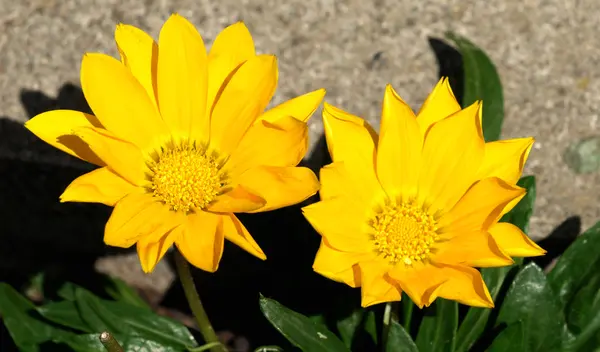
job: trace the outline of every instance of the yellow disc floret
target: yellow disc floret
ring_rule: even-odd
[[[151,176],[150,177],[151,185],[150,189],[154,196],[166,204],[171,210],[176,211],[188,212],[193,209],[203,209],[217,196],[222,186],[218,165],[214,157],[206,155],[205,151],[197,148],[193,145],[184,144],[179,146],[164,150],[159,154],[157,160],[150,163]]]
[[[378,211],[372,221],[371,225],[374,231],[373,240],[376,252],[394,264],[401,262],[409,266],[415,262],[422,261],[428,257],[431,250],[432,244],[438,239],[436,222],[433,216],[411,203],[404,203],[396,205],[385,205],[382,210]]]

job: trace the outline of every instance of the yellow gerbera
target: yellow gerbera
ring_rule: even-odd
[[[329,278],[361,289],[363,306],[400,300],[402,290],[420,307],[429,306],[438,296],[474,306],[493,307],[493,302],[478,270],[472,267],[493,267],[513,264],[510,256],[536,256],[546,253],[515,226],[497,221],[525,195],[525,190],[516,186],[534,139],[528,138],[484,143],[481,126],[481,106],[479,102],[461,110],[447,81],[442,78],[416,115],[388,84],[385,92],[379,138],[366,121],[326,104],[323,115],[327,143],[333,162],[320,170],[321,201],[303,208],[304,215],[323,237],[313,268],[319,273]]]
[[[229,26],[216,37],[208,56],[201,36],[190,22],[175,13],[163,24],[157,44],[148,34],[133,26],[118,25],[114,34],[122,61],[103,54],[85,54],[81,68],[81,81],[83,92],[95,116],[76,111],[60,110],[40,114],[27,123],[26,127],[43,140],[57,148],[101,167],[74,180],[60,197],[61,201],[96,202],[116,207],[106,225],[104,240],[110,246],[129,247],[135,243],[144,272],[151,272],[173,242],[188,261],[197,267],[210,272],[217,270],[225,238],[259,258],[266,259],[264,253],[233,213],[266,211],[301,202],[318,191],[319,185],[313,172],[303,167],[295,167],[303,157],[307,148],[307,120],[322,101],[324,90],[318,90],[291,100],[263,113],[276,88],[278,76],[276,58],[271,55],[256,55],[251,35],[241,22]]]

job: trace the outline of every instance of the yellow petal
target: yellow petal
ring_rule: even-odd
[[[449,117],[434,124],[425,137],[423,152],[423,166],[420,178],[418,199],[420,203],[430,207],[430,213],[451,208],[465,192],[476,180],[476,174],[484,157],[484,142],[479,118],[480,110],[480,104],[476,103],[469,107]]]
[[[232,153],[237,147],[245,133],[263,111],[274,94],[277,83],[277,63],[275,57],[270,55],[258,55],[243,63],[237,71],[232,75],[215,104],[211,114],[211,124],[210,143],[211,147],[226,155]]]
[[[218,196],[209,206],[207,210],[216,213],[225,213],[248,212],[261,208],[266,204],[266,200],[252,193],[241,185],[237,185],[232,189]]]
[[[461,110],[460,104],[457,101],[453,93],[447,77],[442,77],[423,104],[417,115],[417,120],[421,130],[421,134],[425,135],[430,126],[439,121]]]
[[[466,305],[477,307],[493,308],[494,304],[492,299],[479,271],[470,267],[459,265],[442,265],[436,270],[436,274],[445,279],[432,296],[431,300],[437,297],[453,300]]]
[[[370,252],[372,249],[372,244],[369,238],[368,230],[366,209],[362,209],[348,206],[348,200],[342,197],[332,199],[318,202],[302,208],[303,214],[316,231],[324,237],[332,247],[338,250],[347,252],[362,253]]]
[[[516,183],[521,176],[525,164],[532,146],[534,142],[534,138],[521,138],[508,140],[496,141],[485,144],[485,157],[482,165],[478,173],[480,178],[492,177],[493,176],[498,177],[509,183]]]
[[[277,209],[302,202],[316,193],[319,189],[319,182],[313,172],[309,168],[303,167],[285,167],[261,166],[250,169],[240,176],[237,182],[254,194],[265,200],[266,204],[262,207],[250,212],[262,212]]]
[[[455,233],[464,233],[476,230],[486,230],[501,217],[501,213],[508,203],[525,195],[525,189],[511,185],[496,177],[491,177],[479,181],[472,186],[449,212],[441,216],[438,223],[440,233],[446,234]]]
[[[208,61],[210,74],[208,78],[208,109],[211,109],[216,98],[227,79],[235,69],[239,67],[242,63],[255,56],[255,50],[253,40],[250,33],[245,25],[241,22],[237,22],[227,27],[217,35],[208,55]]]
[[[194,26],[183,17],[177,14],[172,14],[164,24],[159,35],[159,48],[157,77],[158,83],[158,100],[161,114],[171,131],[175,135],[185,139],[189,136],[192,140],[206,142],[209,138],[208,134],[210,123],[207,112],[207,97],[208,75],[207,70],[208,66],[206,50],[202,38]]]
[[[323,113],[323,120],[327,145],[333,162],[344,162],[345,168],[347,172],[352,178],[352,182],[361,188],[361,193],[371,201],[382,197],[383,191],[375,174],[376,142],[377,135],[366,121],[343,111],[325,103]]]
[[[121,58],[121,62],[130,70],[133,75],[144,88],[156,109],[158,107],[157,102],[156,81],[158,57],[158,46],[151,36],[140,29],[131,25],[121,24],[117,24],[115,32],[115,39]]]
[[[398,282],[402,291],[406,293],[419,308],[423,308],[423,306],[429,306],[435,298],[435,292],[446,279],[438,274],[438,269],[430,264],[418,264],[411,267],[407,267],[403,265],[398,265],[388,273],[390,277]]]
[[[88,144],[92,151],[105,161],[108,166],[118,174],[135,185],[140,185],[145,181],[144,170],[144,160],[140,149],[134,145],[124,140],[118,138],[107,130],[93,127],[83,127],[74,131],[78,137]]]
[[[342,252],[335,249],[328,245],[326,240],[323,239],[314,261],[313,266],[314,271],[332,280],[344,283],[352,287],[357,287],[361,286],[361,279],[360,270],[357,264],[362,260],[370,258],[367,254]]]
[[[223,214],[222,217],[224,238],[260,259],[265,260],[266,256],[262,250],[244,226],[234,214]]]
[[[181,225],[161,236],[158,240],[149,236],[141,238],[137,243],[137,251],[143,271],[146,273],[151,273],[170,247],[173,245],[175,238],[179,235],[178,230],[183,227]]]
[[[60,197],[60,202],[84,202],[101,203],[110,206],[114,206],[121,199],[128,194],[136,190],[138,188],[127,181],[106,167],[102,167],[76,178],[66,189]]]
[[[156,240],[178,225],[182,222],[181,214],[169,211],[167,207],[153,199],[148,193],[136,192],[129,194],[120,200],[116,205],[106,225],[105,230],[104,241],[107,245],[119,247],[128,248],[141,238],[149,236],[152,239]]]
[[[363,308],[380,303],[389,302],[400,301],[402,291],[398,283],[386,274],[380,271],[379,265],[375,262],[361,262],[359,265],[361,273],[361,305]]]
[[[89,146],[78,137],[72,134],[74,129],[82,127],[103,127],[95,116],[81,112],[70,110],[54,110],[39,114],[25,123],[25,127],[45,142],[67,153],[86,161],[103,167],[105,164],[89,147]]]
[[[199,211],[187,217],[188,218],[183,235],[176,239],[176,244],[178,249],[189,263],[205,271],[214,272],[217,270],[223,251],[224,241],[222,220],[221,215],[208,213],[208,212]]]
[[[158,112],[153,105],[152,101],[142,85],[122,63],[111,57],[103,54],[86,54],[83,58],[81,69],[81,77],[82,89],[88,103],[102,125],[121,139],[126,139],[141,148],[146,148],[153,145],[156,139],[161,137],[167,130]]]
[[[301,161],[305,154],[308,146],[308,130],[306,124],[297,120],[292,117],[284,117],[275,122],[261,121],[252,126],[241,140],[238,146],[227,161],[224,167],[230,177],[234,178],[240,175],[250,168],[262,165],[269,166],[295,166]]]
[[[405,201],[415,197],[421,165],[421,152],[423,145],[423,138],[419,130],[419,126],[412,110],[397,94],[389,84],[384,95],[381,126],[377,151],[377,176],[382,186],[390,198],[403,197]]]
[[[354,206],[372,208],[378,205],[381,200],[377,195],[372,193],[368,188],[363,187],[356,175],[349,172],[348,171],[344,162],[335,162],[321,168],[319,177],[321,182],[320,195],[321,200],[326,200],[338,197],[345,197],[349,203],[349,206]],[[384,192],[379,188],[380,195]]]
[[[462,264],[474,267],[499,267],[511,265],[515,262],[502,251],[492,237],[485,231],[472,231],[474,232],[461,233],[442,243],[436,251],[431,259],[436,263],[451,264]]]
[[[267,111],[259,117],[257,121],[267,121],[275,123],[278,120],[290,116],[298,120],[306,123],[316,110],[321,103],[326,93],[325,89],[318,89],[287,101]]]
[[[496,223],[489,228],[490,233],[500,248],[509,255],[515,257],[523,257],[540,256],[546,254],[546,251],[540,247],[535,243],[515,225],[508,223]]]

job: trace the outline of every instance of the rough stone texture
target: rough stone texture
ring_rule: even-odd
[[[140,1],[128,0],[84,0],[76,1],[40,0],[18,1],[0,0],[0,115],[20,121],[26,121],[26,114],[19,100],[21,89],[38,90],[53,97],[66,82],[77,84],[81,57],[84,52],[101,52],[117,55],[112,33],[117,22],[132,23],[157,37],[160,27],[169,14],[176,11],[190,19],[199,28],[208,46],[220,30],[235,21],[243,20],[252,31],[258,51],[277,54],[279,58],[280,82],[275,103],[323,86],[328,90],[327,101],[368,119],[377,125],[385,83],[391,83],[412,107],[418,108],[438,79],[438,68],[435,56],[428,43],[428,37],[442,37],[445,30],[452,30],[470,39],[485,50],[497,65],[504,85],[506,114],[504,138],[534,135],[537,140],[526,170],[538,176],[538,195],[535,214],[531,226],[531,236],[539,240],[572,214],[581,216],[584,230],[600,218],[598,199],[600,188],[600,174],[574,175],[560,159],[564,149],[572,142],[596,133],[600,103],[600,47],[597,40],[600,12],[595,0],[512,0],[492,3],[472,0],[425,1],[299,0],[282,2],[277,0],[245,1],[231,0],[209,1],[175,0]],[[323,128],[318,113],[311,122],[312,140],[317,140]]]

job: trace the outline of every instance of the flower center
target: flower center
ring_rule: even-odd
[[[166,204],[171,210],[176,211],[188,212],[194,209],[203,209],[217,196],[223,184],[219,171],[219,167],[214,157],[207,155],[204,149],[198,149],[195,145],[184,144],[160,152],[157,157],[149,163],[151,184],[150,189],[154,196]]]
[[[373,240],[375,247],[375,251],[380,255],[389,260],[391,264],[396,264],[400,261],[409,266],[418,261],[422,261],[428,257],[433,243],[438,239],[437,228],[436,222],[433,216],[411,203],[403,203],[398,205],[387,205],[380,211],[376,214],[371,223],[371,225],[374,230]]]

